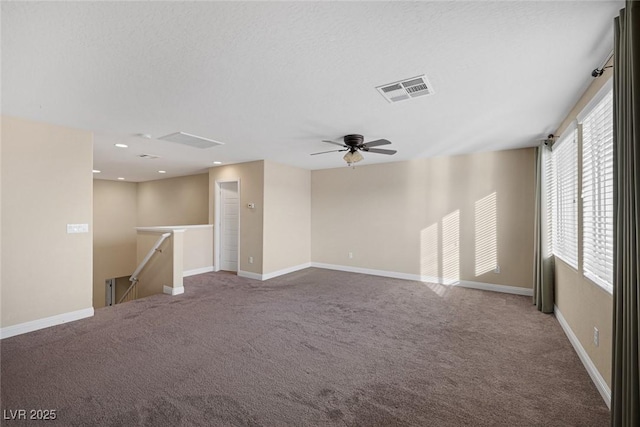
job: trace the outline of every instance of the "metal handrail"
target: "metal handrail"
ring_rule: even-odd
[[[163,233],[158,239],[154,245],[147,254],[143,260],[138,266],[134,272],[129,279],[132,283],[122,297],[119,299],[118,304],[122,302],[129,294],[132,290],[138,283],[138,276],[154,254],[157,252],[161,252],[159,249],[160,245],[164,242],[165,239],[171,235],[171,233]]]

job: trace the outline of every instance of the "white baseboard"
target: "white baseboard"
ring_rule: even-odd
[[[279,276],[311,267],[358,273],[386,277],[408,280],[435,283],[447,286],[456,286],[497,292],[529,296],[533,296],[533,290],[528,288],[462,280],[455,280],[405,273],[349,266],[310,262],[265,274],[254,273],[240,270],[238,276],[262,281],[271,279]]]
[[[256,280],[263,280],[262,278],[262,274],[238,270],[237,274],[239,277],[243,277]]]
[[[272,272],[264,274],[249,272],[240,270],[237,273],[238,276],[252,279],[257,280],[264,281],[280,276],[311,267],[311,262],[290,267]]]
[[[402,279],[409,280],[420,281],[420,276],[406,273],[395,272],[357,267],[322,263],[315,262],[311,262],[311,267],[349,272],[358,273],[386,277]]]
[[[405,273],[348,266],[312,262],[311,267],[321,268],[335,270],[373,275],[378,276],[433,283],[449,286],[457,286],[476,289],[498,292],[529,296],[533,296],[533,289],[527,288],[487,283],[464,280],[456,280]]]
[[[3,339],[42,329],[85,318],[91,317],[94,315],[94,311],[93,307],[88,308],[75,311],[52,316],[27,322],[2,328],[0,330],[0,339]]]
[[[172,296],[179,295],[184,293],[184,287],[173,287],[165,286],[164,285],[163,290],[164,293]]]
[[[491,291],[526,296],[533,296],[533,289],[529,288],[525,288],[514,286],[494,284],[481,282],[477,282],[465,280],[460,280],[450,285],[454,286],[458,286],[468,288]]]
[[[554,305],[554,313],[559,323],[579,357],[592,380],[608,407],[611,408],[611,391],[608,385],[588,355],[586,351],[562,314],[558,307]]]
[[[280,276],[287,274],[307,268],[311,267],[311,262],[306,263],[290,267],[272,272],[271,273],[263,274],[261,280],[268,280]]]
[[[184,271],[183,272],[183,277],[185,277],[206,273],[215,271],[213,266],[209,266],[207,267],[198,268]]]

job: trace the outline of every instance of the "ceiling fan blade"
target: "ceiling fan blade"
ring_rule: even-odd
[[[382,149],[378,149],[374,148],[368,149],[364,148],[366,152],[382,154],[391,155],[392,155],[398,152],[395,150]]]
[[[391,142],[385,139],[378,139],[380,140],[376,140],[369,142],[363,144],[364,147],[374,147],[378,146],[387,145],[391,144]]]
[[[343,143],[341,143],[329,140],[322,140],[322,142],[330,143],[331,144],[338,145],[342,147],[346,147],[347,146]]]
[[[321,152],[313,153],[310,155],[315,155],[329,153],[335,152],[348,151],[346,150],[329,150],[331,151],[327,151]]]

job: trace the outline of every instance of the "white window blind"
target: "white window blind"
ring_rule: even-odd
[[[547,254],[553,254],[553,207],[556,202],[555,199],[555,184],[554,171],[551,151],[545,146],[541,147],[543,151],[543,180],[544,186],[543,201],[546,212],[545,213]]]
[[[583,219],[583,269],[585,276],[611,292],[613,280],[613,103],[612,91],[608,91],[600,101],[588,112],[582,123],[583,147],[583,178],[582,185]]]
[[[553,147],[552,158],[552,164],[554,181],[552,214],[553,222],[553,253],[571,266],[577,269],[577,165],[577,128],[565,134]]]

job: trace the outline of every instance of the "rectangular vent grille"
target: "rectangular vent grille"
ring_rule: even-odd
[[[406,90],[411,94],[416,93],[422,91],[428,91],[428,89],[426,85],[424,84],[419,84],[419,85],[407,87]]]
[[[403,87],[399,84],[394,84],[394,85],[383,87],[382,90],[386,93],[397,90],[401,90],[402,88]]]
[[[224,143],[213,140],[207,138],[201,137],[183,132],[178,132],[171,134],[158,138],[158,139],[177,143],[185,145],[196,148],[204,149],[214,147],[220,145]]]
[[[393,83],[380,86],[376,88],[379,92],[387,101],[392,103],[431,94],[433,93],[433,89],[428,82],[425,75],[421,75],[416,77]]]
[[[142,154],[138,155],[139,158],[148,159],[157,159],[161,157],[156,155],[150,154]]]

